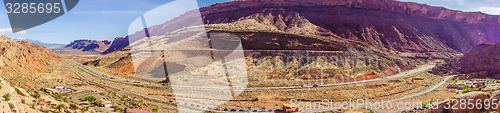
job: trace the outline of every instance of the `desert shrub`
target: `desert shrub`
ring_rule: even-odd
[[[89,102],[92,103],[96,100],[93,96],[87,96],[89,97],[85,97],[84,100]]]
[[[56,109],[66,109],[66,106],[63,104],[61,104],[57,106]]]
[[[41,97],[41,95],[37,93],[33,94],[31,94],[32,97],[37,98],[37,99]]]
[[[10,99],[10,94],[5,94],[4,96],[3,94],[4,101],[9,101]]]
[[[20,92],[18,88],[14,88],[18,95],[20,95]]]
[[[99,100],[95,101],[95,104],[99,104],[103,102],[102,100]]]
[[[422,106],[425,107],[429,104],[426,102],[422,102]]]
[[[12,111],[15,111],[15,107],[12,103],[8,103],[9,106]]]

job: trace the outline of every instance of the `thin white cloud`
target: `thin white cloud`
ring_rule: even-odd
[[[484,6],[480,6],[482,7],[478,7],[478,8],[474,10],[480,11],[484,13],[496,15],[500,15],[500,7],[496,7]]]
[[[0,29],[0,35],[4,35],[17,34],[26,34],[26,31],[24,30],[20,31],[16,33],[13,33],[12,28],[2,28],[4,29]]]
[[[500,15],[500,0],[398,0],[401,1],[407,1],[421,3],[427,4],[433,6],[441,6],[445,7],[449,9],[458,10],[468,12],[482,12],[487,14],[496,15]]]

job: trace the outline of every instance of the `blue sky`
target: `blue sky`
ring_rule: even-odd
[[[73,9],[62,16],[54,20],[49,22],[16,34],[12,34],[9,30],[10,24],[7,16],[5,10],[0,10],[0,35],[5,35],[12,38],[26,38],[51,43],[69,43],[77,39],[113,40],[117,36],[123,36],[128,34],[128,29],[131,22],[144,13],[159,6],[174,1],[172,0],[80,0],[80,3]],[[490,14],[495,14],[500,15],[500,0],[401,0],[428,4],[434,6],[441,6],[455,10],[470,11],[481,11]],[[199,6],[207,6],[214,3],[232,1],[230,0],[197,0]]]
[[[439,6],[444,7],[450,9],[463,11],[470,12],[481,12],[494,15],[500,15],[500,0],[398,0],[401,1],[407,1],[421,3],[427,4],[433,6]]]
[[[25,38],[35,40],[39,40],[43,42],[54,43],[69,43],[77,39],[113,40],[114,37],[127,35],[128,33],[129,24],[135,19],[144,13],[159,6],[174,1],[172,0],[80,0],[77,6],[70,11],[60,17],[46,23],[17,34],[13,34],[10,30],[10,25],[7,14],[3,8],[0,11],[0,35],[5,35],[12,38]],[[226,2],[230,0],[198,0],[198,5],[203,7],[219,2]],[[3,6],[3,0],[0,2]]]

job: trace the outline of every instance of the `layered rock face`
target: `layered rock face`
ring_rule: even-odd
[[[464,73],[475,73],[479,75],[492,75],[492,77],[496,78],[500,78],[500,43],[496,42],[498,43],[488,43],[479,45],[475,47],[465,54],[461,60],[460,61],[460,66],[461,66],[459,70],[460,71]]]
[[[343,38],[361,41],[379,48],[385,51],[390,51],[420,53],[445,53],[466,52],[474,46],[486,42],[491,42],[500,41],[500,32],[495,32],[500,30],[500,17],[481,13],[472,13],[449,10],[441,7],[434,7],[421,4],[388,0],[306,0],[246,0],[212,5],[200,9],[205,24],[212,24],[229,23],[252,19],[268,27],[289,32],[301,32],[305,34],[311,33],[328,38]],[[149,27],[150,35],[165,35],[163,33],[183,27],[174,25],[189,25],[193,22],[188,18],[197,16],[195,11],[191,11],[160,25]],[[144,31],[140,31],[132,37],[144,37]]]
[[[119,51],[119,50],[123,49],[129,45],[129,41],[128,37],[124,37],[120,36],[118,37],[116,37],[110,46],[108,50],[107,48],[107,50],[103,52],[103,54],[107,54],[115,51]]]
[[[495,43],[485,43],[472,48],[472,49],[460,57],[450,59],[445,63],[441,65],[434,69],[433,68],[433,73],[438,74],[443,74],[447,73],[454,74],[459,74],[461,79],[484,78],[500,78],[500,52],[499,54],[500,48],[500,41]]]
[[[101,40],[103,41],[95,40],[76,40],[74,41],[65,47],[66,48],[71,49],[75,49],[80,50],[86,52],[96,52],[100,53],[105,51],[109,48],[112,43],[112,41],[108,40]]]
[[[27,41],[20,41],[16,42],[11,39],[4,36],[0,36],[0,71],[2,76],[8,76],[8,74],[12,72],[17,73],[24,73],[37,74],[41,72],[45,72],[49,70],[45,67],[51,63],[63,60],[60,56],[55,53],[50,51],[45,47],[34,44]]]

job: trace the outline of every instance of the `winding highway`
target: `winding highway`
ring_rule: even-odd
[[[437,65],[432,63],[431,64],[427,64],[419,67],[415,69],[397,74],[392,76],[369,80],[352,82],[347,83],[331,84],[318,86],[312,87],[314,86],[298,87],[273,87],[257,88],[253,88],[233,89],[236,91],[264,91],[287,90],[292,90],[307,89],[316,88],[335,87],[342,86],[357,85],[378,82],[391,80],[403,77],[420,72],[428,70],[433,68]],[[109,84],[98,82],[87,78],[71,68],[74,72],[82,78],[88,81],[118,90],[126,92],[137,95],[142,97],[161,102],[166,103],[175,103],[178,105],[184,105],[194,109],[195,110],[203,110],[226,111],[231,111],[226,109],[217,109],[209,107],[202,106],[194,104],[177,102],[170,100],[165,99],[151,96],[136,92],[125,89],[120,87],[112,86]],[[83,65],[74,61],[70,60],[69,61],[75,64],[82,69],[85,69],[91,75],[105,80],[136,85],[147,86],[151,87],[152,86],[157,87],[166,88],[168,87],[160,84],[143,83],[139,82],[133,83],[131,81],[125,80],[116,79],[112,79],[105,74],[101,73]],[[427,93],[435,89],[444,84],[446,80],[454,76],[450,76],[445,78],[445,80],[437,84],[433,87],[427,90],[409,96],[391,100],[388,100],[388,102],[396,101],[405,99],[413,97]],[[226,91],[230,90],[220,88],[200,87],[180,86],[172,85],[169,87],[185,88],[197,90]],[[156,105],[162,107],[172,109],[177,107],[174,106],[169,106],[152,102],[146,102],[149,104]],[[260,112],[269,111],[272,109],[249,110],[245,110],[241,109],[241,111],[258,111]],[[307,111],[315,112],[325,111],[325,109],[312,109]]]
[[[294,87],[274,87],[252,88],[243,88],[239,89],[237,88],[233,88],[233,91],[265,91],[286,90],[308,89],[315,88],[336,87],[341,86],[358,85],[362,84],[378,82],[391,80],[403,77],[409,75],[428,70],[433,68],[437,65],[433,63],[431,63],[419,67],[415,69],[400,73],[392,76],[379,78],[375,79],[360,81],[351,82],[345,83],[331,84],[316,86]],[[93,73],[92,75],[95,75],[100,78],[118,82],[133,84],[129,83],[132,81],[117,79],[119,78],[111,79],[104,74],[96,71],[90,68],[78,63],[71,60],[68,61],[75,63],[76,65]],[[169,87],[181,88],[197,90],[210,91],[231,91],[226,88],[201,87],[200,87],[172,85]],[[137,83],[133,83],[135,85],[139,85],[151,87],[166,88],[168,87],[160,84],[152,83],[147,83],[135,82]]]
[[[455,75],[451,75],[453,76],[448,76],[437,84],[430,88],[420,92],[407,96],[399,98],[388,100],[383,101],[386,102],[393,102],[402,100],[415,97],[418,96],[428,93],[438,88],[446,83],[446,81],[453,77],[457,76]],[[405,109],[400,109],[396,111],[386,111],[378,109],[373,109],[378,113],[392,113],[399,112],[407,110],[410,110],[414,108],[407,108]],[[325,111],[334,110],[336,109],[309,109],[305,111],[308,112],[320,112]],[[362,105],[358,105],[358,107],[367,107],[367,104],[360,104]],[[335,108],[338,109],[342,109],[340,108]]]

